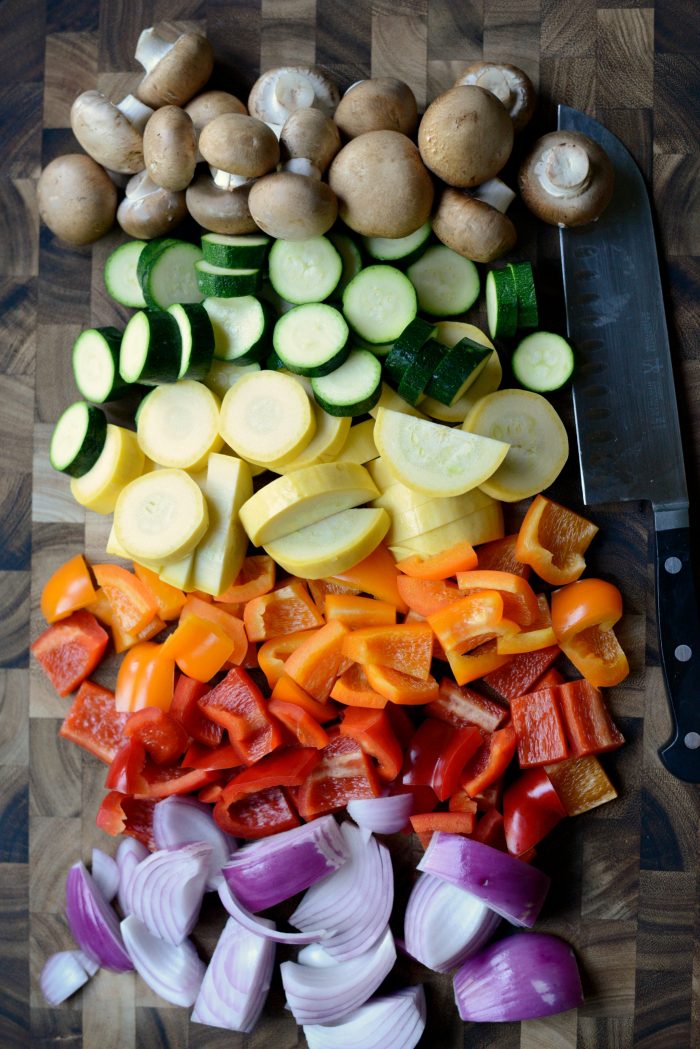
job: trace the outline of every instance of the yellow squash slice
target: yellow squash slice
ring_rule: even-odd
[[[79,504],[100,514],[113,513],[118,497],[125,486],[143,473],[146,461],[143,452],[139,446],[136,434],[119,426],[108,423],[105,444],[99,458],[88,472],[79,478],[72,478],[70,484],[71,493]]]
[[[370,410],[369,414],[376,419],[380,409],[384,408],[400,412],[418,418],[425,418],[421,411],[409,404],[396,392],[384,382],[380,397],[375,407]]]
[[[164,582],[183,590],[194,589],[192,578],[194,562],[194,550],[184,557],[164,564],[159,573],[160,579]]]
[[[220,430],[224,440],[240,457],[263,466],[273,464],[282,465],[298,456],[314,437],[316,421],[309,398],[300,383],[290,376],[275,371],[265,370],[243,376],[227,393],[221,407]]]
[[[478,488],[460,496],[430,500],[422,505],[400,512],[392,512],[392,524],[388,538],[389,543],[401,543],[406,540],[434,530],[458,520],[464,519],[490,505],[493,501]]]
[[[384,537],[389,526],[389,516],[385,510],[380,509],[362,508],[342,511],[265,545],[266,552],[286,571],[302,578],[317,579],[346,571],[365,558],[376,548]]]
[[[227,455],[213,454],[209,457],[204,488],[209,514],[209,528],[195,549],[192,579],[192,587],[214,596],[223,593],[231,584],[239,573],[247,548],[247,536],[239,519],[240,508],[253,494],[252,482],[249,465],[243,460]]]
[[[161,469],[146,474],[130,483],[122,491],[115,506],[114,525],[116,539],[131,558],[159,562],[180,559],[192,551],[205,533],[208,525],[208,508],[203,493],[194,479],[185,470]]]
[[[312,401],[312,410],[315,416],[316,428],[314,436],[301,453],[290,462],[277,466],[270,464],[268,469],[281,474],[287,474],[297,469],[325,462],[336,461],[336,454],[344,445],[351,430],[351,419],[347,417],[335,417],[328,414],[316,403]]]
[[[360,464],[366,464],[376,459],[378,455],[374,441],[373,434],[375,422],[372,418],[351,426],[346,440],[340,451],[335,455],[334,460],[340,462],[350,462]]]
[[[475,545],[504,537],[504,532],[502,507],[499,502],[493,501],[490,505],[464,517],[418,536],[406,539],[400,543],[392,544],[390,548],[394,556],[399,559],[418,554],[422,556],[432,556],[460,542],[468,542]]]
[[[204,384],[191,380],[183,380],[155,387],[142,404],[138,419],[137,428],[139,445],[149,458],[161,466],[197,472],[205,468],[209,454],[218,451],[224,443],[219,433],[219,399]]]

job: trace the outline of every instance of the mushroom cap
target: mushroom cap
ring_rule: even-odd
[[[362,235],[398,238],[414,232],[429,219],[434,193],[432,179],[423,164],[417,146],[406,136],[391,129],[365,132],[348,142],[334,159],[329,172],[329,183],[338,198],[340,216],[349,227]]]
[[[149,119],[144,131],[143,142],[143,150],[145,166],[152,181],[162,188],[174,191],[184,190],[193,178],[196,164],[196,143],[193,123],[189,115],[179,107],[167,105],[157,109]]]
[[[248,109],[251,115],[266,122],[283,125],[291,113],[300,108],[317,108],[331,117],[339,101],[339,92],[337,86],[321,68],[298,65],[276,67],[263,73],[253,85],[248,98]]]
[[[351,139],[369,131],[382,130],[394,130],[409,136],[414,134],[418,122],[416,98],[409,86],[401,80],[391,77],[377,77],[358,82],[349,89],[340,101],[334,115],[334,120],[346,138]]]
[[[327,184],[308,176],[290,172],[276,172],[256,181],[250,190],[249,203],[251,213],[257,224],[263,231],[274,237],[287,240],[304,240],[324,234],[335,222],[338,211],[338,204],[334,192]]]
[[[550,224],[571,227],[594,221],[601,215],[610,201],[614,187],[614,169],[605,151],[594,141],[581,133],[573,131],[557,131],[545,135],[537,141],[521,165],[518,179],[521,196],[526,205],[537,217]],[[547,187],[548,172],[561,184]],[[556,158],[558,171],[551,169],[551,163]],[[576,184],[582,174],[586,176],[580,185]]]
[[[188,102],[204,85],[212,74],[214,60],[213,50],[208,40],[199,33],[186,33],[181,35],[167,52],[146,75],[138,86],[136,94],[145,103],[154,108],[169,104],[181,106]]]
[[[186,112],[192,120],[197,136],[201,132],[202,128],[213,119],[225,113],[238,113],[246,115],[247,111],[246,105],[231,93],[219,90],[211,90],[200,93],[184,106]]]
[[[459,254],[475,262],[488,263],[498,258],[513,248],[517,238],[515,226],[507,216],[488,204],[473,198],[468,192],[445,186],[433,219],[433,231],[444,244]]]
[[[512,120],[504,107],[491,92],[476,86],[460,86],[452,88],[436,98],[427,109],[419,125],[418,144],[423,162],[447,184],[464,188],[475,186],[495,176],[507,162],[512,149],[514,133]]]
[[[252,183],[246,183],[231,191],[217,188],[208,172],[199,174],[186,190],[187,209],[194,220],[204,228],[215,233],[236,235],[256,232],[258,227],[252,217],[248,204],[248,199]]]
[[[91,157],[101,165],[117,172],[134,174],[144,167],[142,134],[106,96],[94,89],[81,93],[75,100],[70,111],[71,127],[79,143]]]
[[[42,172],[38,182],[38,206],[41,219],[56,236],[72,245],[81,245],[91,243],[103,236],[113,225],[117,206],[117,190],[107,174],[94,160],[83,154],[67,154],[54,159]]]
[[[237,113],[227,113],[216,117],[205,126],[200,134],[199,149],[204,159],[211,165],[224,171],[252,178],[261,176],[274,168],[278,162],[280,154],[278,141],[273,131],[263,122],[253,117]]]
[[[320,110],[312,108],[298,109],[291,114],[283,126],[280,138],[281,153],[284,159],[304,158],[309,160],[320,172],[324,172],[341,147],[340,133],[334,121]]]
[[[157,185],[145,170],[132,177],[126,188],[126,193],[117,210],[117,220],[122,229],[130,236],[139,239],[146,240],[165,235],[177,226],[187,215],[184,192],[170,190]]]
[[[536,103],[536,94],[534,86],[527,74],[517,66],[501,62],[478,61],[467,66],[455,82],[455,86],[477,85],[487,90],[497,97],[508,111],[516,131],[525,127],[532,117]]]

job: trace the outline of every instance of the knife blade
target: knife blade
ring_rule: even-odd
[[[559,230],[568,333],[578,357],[573,384],[573,399],[583,495],[586,505],[636,500],[651,502],[655,522],[657,619],[662,666],[675,726],[673,736],[660,751],[661,761],[672,774],[689,782],[700,783],[700,619],[690,556],[689,507],[676,395],[650,204],[641,173],[625,146],[594,118],[562,104],[558,108],[558,129],[579,131],[599,143],[613,163],[616,181],[612,200],[598,221],[586,226]]]

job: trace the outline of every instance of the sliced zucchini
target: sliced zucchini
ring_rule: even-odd
[[[398,394],[410,404],[415,405],[421,401],[428,387],[446,352],[451,352],[435,339],[429,339],[418,352],[414,361],[404,372],[398,387]]]
[[[518,307],[518,328],[536,328],[538,324],[538,307],[532,265],[528,262],[508,263],[508,265],[514,280],[516,291]]]
[[[339,367],[347,358],[350,348],[348,342],[349,331],[343,315],[334,307],[324,304],[311,303],[298,306],[278,319],[273,332],[273,344],[275,352],[288,370],[301,375],[312,376],[323,376]]]
[[[202,257],[202,250],[197,246],[182,240],[166,239],[150,242],[141,253],[137,269],[138,277],[147,307],[165,309],[176,303],[198,303],[204,298],[198,287],[195,266]]]
[[[371,237],[364,237],[362,242],[369,256],[379,261],[390,262],[395,262],[399,264],[408,265],[417,260],[423,253],[427,247],[432,231],[432,224],[428,221],[414,232],[406,236],[398,238]]]
[[[419,308],[433,316],[450,316],[466,312],[474,303],[478,297],[480,288],[479,276],[475,264],[444,245],[439,244],[428,248],[419,259],[408,268],[407,275],[416,290]]]
[[[319,303],[331,295],[339,282],[343,266],[341,256],[329,239],[323,236],[301,241],[276,240],[270,252],[269,261],[269,279],[274,290],[282,299],[295,304]]]
[[[370,351],[362,349],[352,350],[345,362],[328,375],[312,378],[311,384],[314,396],[322,408],[331,415],[338,416],[353,417],[367,413],[375,406],[380,397],[382,382],[382,371],[380,362]]]
[[[416,316],[417,310],[416,293],[410,280],[398,269],[385,265],[374,265],[362,270],[347,286],[343,295],[343,311],[350,326],[362,339],[371,344],[384,344],[396,340]]]
[[[537,393],[514,389],[495,391],[476,403],[463,424],[463,431],[508,442],[510,450],[501,466],[481,484],[483,490],[495,499],[512,502],[535,495],[550,486],[561,471],[568,457],[568,439],[566,430],[556,411],[546,399]]]
[[[221,405],[220,431],[226,443],[241,457],[263,465],[277,464],[282,465],[298,456],[311,440],[315,432],[315,418],[309,397],[295,378],[277,371],[263,370],[243,377],[228,391]]]
[[[502,377],[502,369],[497,351],[492,350],[490,356],[474,381],[467,389],[466,393],[451,405],[445,405],[433,398],[425,396],[420,403],[421,409],[427,416],[448,423],[462,423],[477,400],[489,393],[494,392],[500,385]]]
[[[244,460],[228,455],[214,453],[209,456],[204,490],[209,514],[209,527],[195,549],[192,579],[194,588],[216,597],[228,588],[239,573],[248,545],[247,536],[239,520],[239,509],[253,494],[251,473],[248,464]]]
[[[208,314],[201,303],[193,304],[176,304],[167,309],[179,326],[181,341],[181,360],[178,379],[204,379],[210,371],[215,344],[213,328]]]
[[[491,337],[510,337],[515,334],[518,322],[518,302],[515,282],[511,268],[490,270],[487,275],[485,289],[485,295],[488,327]]]
[[[137,437],[133,431],[108,423],[106,430],[106,439],[101,454],[90,470],[81,477],[71,479],[70,486],[72,495],[78,503],[88,509],[101,514],[109,514],[113,512],[118,496],[125,485],[142,474],[145,466],[145,457],[138,444]]]
[[[269,350],[272,315],[269,305],[250,295],[229,298],[209,297],[202,304],[208,315],[212,325],[214,336],[214,355],[218,360],[233,361],[239,364],[254,362],[259,362]]]
[[[120,398],[130,391],[130,384],[124,382],[119,373],[119,360],[122,334],[115,327],[90,328],[79,335],[72,348],[72,364],[75,383],[82,396],[88,401],[99,404]]]
[[[195,263],[197,285],[202,296],[226,298],[254,295],[258,289],[260,282],[260,270],[251,268],[230,268],[218,267],[205,260],[200,260]]]
[[[511,362],[515,378],[526,389],[541,393],[554,391],[564,385],[571,377],[574,367],[574,358],[573,351],[569,343],[559,335],[546,332],[535,332],[522,340],[514,352]]]
[[[125,486],[117,500],[114,513],[114,527],[117,540],[132,558],[154,561],[179,560],[192,551],[205,533],[208,525],[208,507],[200,487],[186,471],[177,469],[163,469],[146,473]]]
[[[491,349],[467,337],[462,339],[453,346],[444,351],[436,366],[426,391],[429,396],[446,405],[452,405],[464,395],[469,387],[476,379],[485,366],[492,353]]]
[[[180,371],[182,356],[180,329],[174,317],[166,311],[147,310],[135,313],[128,323],[121,340],[119,367],[120,376],[125,382],[152,385],[176,381]]]
[[[371,418],[362,422],[352,425],[345,442],[340,450],[334,457],[334,461],[356,463],[361,465],[366,464],[377,458],[378,454],[373,440],[374,420]]]
[[[143,404],[138,419],[138,441],[145,455],[161,466],[196,471],[204,469],[210,453],[219,451],[224,442],[219,432],[219,399],[204,384],[190,380],[182,380],[155,388]]]
[[[351,509],[341,511],[267,544],[264,549],[286,571],[300,578],[315,579],[346,571],[370,555],[385,536],[390,524],[390,518],[386,511],[380,508]]]
[[[147,245],[147,241],[133,240],[120,246],[109,255],[104,266],[104,279],[106,290],[113,299],[123,305],[133,308],[144,308],[146,303],[141,285],[138,278],[138,265],[141,254]]]
[[[334,299],[342,297],[342,293],[350,282],[362,269],[362,256],[359,248],[355,242],[349,235],[343,233],[329,232],[328,237],[342,259],[342,270],[340,279],[332,295]]]
[[[204,384],[222,400],[229,389],[244,375],[261,370],[259,363],[254,363],[238,365],[234,362],[229,362],[213,360],[210,370],[203,380]]]
[[[107,420],[105,414],[100,408],[84,401],[78,401],[69,406],[61,415],[55,425],[50,444],[49,455],[50,463],[54,469],[76,478],[82,477],[90,471],[101,455],[106,442]]]
[[[406,370],[414,364],[421,349],[429,339],[436,337],[437,326],[417,316],[406,328],[395,342],[385,361],[386,372],[390,379],[398,386]]]
[[[270,238],[262,234],[234,235],[227,235],[209,232],[202,235],[201,242],[204,260],[218,267],[250,269],[260,269],[264,263],[270,243]]]

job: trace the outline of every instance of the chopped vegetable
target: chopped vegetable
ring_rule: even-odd
[[[31,650],[60,696],[67,696],[86,680],[102,659],[109,639],[108,635],[90,612],[81,609],[53,624],[36,639],[31,646]]]
[[[567,813],[556,791],[544,770],[537,768],[524,771],[504,792],[503,805],[504,828],[509,852],[516,856],[522,856],[540,842]]]
[[[407,905],[405,919],[405,943],[407,952],[428,968],[440,972],[449,972],[485,945],[490,939],[500,923],[500,916],[474,895],[429,874],[421,874],[414,885]],[[430,852],[433,842],[444,837],[441,832],[431,837]],[[418,867],[426,861],[427,852]]]
[[[629,672],[628,662],[612,628],[622,615],[622,598],[618,589],[606,581],[595,579],[584,579],[570,584],[554,593],[552,599],[552,626],[562,650],[592,686],[614,686],[626,678]]]
[[[92,753],[108,765],[113,760],[122,741],[128,714],[117,712],[114,705],[114,693],[91,681],[84,681],[77,692],[70,709],[59,730],[59,735],[68,739]]]
[[[515,551],[516,556],[520,562],[531,565],[540,577],[551,584],[560,586],[574,581],[579,578],[585,569],[584,554],[598,530],[597,526],[574,512],[541,495],[537,495],[529,507],[518,534]]]

